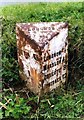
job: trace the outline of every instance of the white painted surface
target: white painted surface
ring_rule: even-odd
[[[66,38],[68,35],[68,29],[66,28],[61,30],[59,35],[54,37],[50,42],[50,54],[56,53],[57,52],[61,50],[62,48],[63,47],[64,47],[66,39]],[[48,45],[47,44],[44,48],[46,51],[48,49]]]
[[[30,57],[27,59],[25,58],[24,53],[23,51],[23,54],[20,56],[19,57],[22,61],[23,65],[23,69],[25,76],[26,74],[28,78],[29,77],[28,70],[30,71],[30,67],[36,69],[39,74],[41,70],[40,71],[40,66],[35,59],[34,60],[33,54],[36,54],[34,50],[29,46],[31,45],[27,45],[22,49],[25,49],[27,53],[28,50],[28,52]]]

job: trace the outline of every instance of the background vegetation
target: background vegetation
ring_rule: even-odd
[[[84,85],[84,76],[83,78],[84,72],[83,70],[84,66],[84,53],[83,28],[84,24],[83,23],[83,13],[84,11],[83,4],[78,2],[76,3],[42,3],[30,4],[16,5],[3,7],[2,12],[0,12],[2,21],[2,40],[1,44],[2,50],[2,65],[1,74],[3,78],[3,98],[2,102],[3,104],[7,103],[4,108],[4,105],[3,108],[3,119],[5,118],[9,120],[18,118],[19,119],[23,120],[35,118],[38,119],[38,118],[47,119],[55,119],[60,118],[58,119],[66,118],[83,119],[84,117],[83,111],[84,111],[83,101],[84,99],[84,94],[83,92],[84,88],[83,83]],[[56,90],[49,93],[42,97],[40,102],[39,104],[37,103],[38,97],[39,96],[35,96],[31,93],[25,89],[21,89],[23,88],[22,83],[19,77],[18,70],[17,54],[16,41],[16,35],[15,31],[16,23],[23,22],[41,22],[39,21],[45,22],[45,21],[49,22],[60,21],[67,21],[69,24],[69,38],[68,36],[69,44],[69,81],[67,85],[67,89],[60,88],[60,92]],[[18,86],[19,90],[16,90]],[[2,114],[1,110],[0,114]]]

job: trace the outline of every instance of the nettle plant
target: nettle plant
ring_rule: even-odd
[[[4,91],[3,95],[4,97],[2,101],[5,106],[5,109],[3,111],[3,117],[8,118],[16,118],[14,119],[19,118],[25,118],[25,115],[27,118],[27,115],[28,117],[32,108],[29,104],[28,106],[28,101],[30,101],[30,98],[26,99],[20,96],[21,95],[17,93],[9,90],[10,89],[4,89],[3,93]]]

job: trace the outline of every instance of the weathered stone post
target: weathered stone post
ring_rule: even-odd
[[[40,22],[38,23],[18,23],[17,22],[16,27],[17,43],[19,68],[19,71],[20,75],[23,80],[27,81],[27,86],[30,90],[36,94],[42,93],[42,92],[44,93],[52,90],[55,89],[63,83],[65,83],[67,79],[68,75],[68,42],[67,38],[68,34],[68,24],[63,22]]]

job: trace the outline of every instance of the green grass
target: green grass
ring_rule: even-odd
[[[0,89],[2,89],[2,82],[0,82]]]
[[[16,101],[17,96],[15,90],[13,93],[4,91],[4,96],[8,99],[12,99],[12,101],[8,104],[7,109],[5,113],[5,116],[14,117],[16,116],[17,118],[22,117],[25,119],[28,117],[31,118],[38,118],[38,117],[46,119],[50,119],[59,118],[59,119],[66,118],[71,118],[77,119],[77,118],[81,119],[84,117],[83,110],[84,110],[83,103],[84,95],[83,91],[84,91],[83,83],[83,79],[84,71],[83,73],[84,63],[84,56],[83,27],[84,26],[83,19],[83,14],[84,10],[81,2],[76,2],[78,3],[44,3],[28,4],[18,5],[8,6],[4,7],[0,13],[3,17],[2,22],[3,27],[2,28],[2,39],[3,37],[2,44],[2,54],[3,52],[2,59],[3,68],[2,70],[3,80],[9,87],[13,87],[19,83],[20,85],[20,80],[18,72],[17,52],[16,43],[16,35],[15,31],[16,23],[19,22],[38,22],[42,21],[43,22],[48,21],[46,22],[61,21],[67,21],[69,24],[69,38],[68,36],[69,42],[69,80],[67,92],[63,89],[59,92],[55,91],[48,94],[42,97],[38,108],[35,106],[38,106],[37,103],[37,96],[31,96],[26,99],[24,98],[22,99],[18,93],[18,100],[20,101],[17,105],[17,99]],[[3,98],[3,103],[7,102]],[[27,107],[29,107],[30,105],[31,109]],[[23,103],[24,104],[26,105],[24,107]],[[50,105],[49,103],[50,100]]]
[[[2,13],[2,9],[4,8],[0,7],[0,17]]]
[[[2,117],[2,111],[0,109],[0,120]]]

